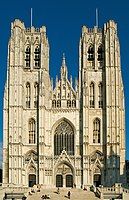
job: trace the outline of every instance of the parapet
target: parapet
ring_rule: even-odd
[[[99,34],[103,33],[103,30],[105,34],[106,33],[108,29],[114,29],[117,34],[117,22],[116,24],[114,20],[109,20],[108,22],[104,24],[104,28],[103,29],[96,26],[93,27],[95,28],[88,28],[85,26],[82,27],[82,37],[86,34],[92,34],[96,33]]]
[[[24,32],[36,33],[34,32],[39,33],[46,33],[46,28],[47,27],[43,26],[40,28],[35,28],[34,26],[30,27],[28,27],[26,28],[24,24],[21,20],[17,19],[15,19],[15,21],[11,23],[11,27],[12,31],[15,27],[18,27],[24,30],[26,31]]]
[[[12,28],[18,27],[22,29],[25,29],[25,26],[23,22],[18,19],[15,19],[15,21],[11,23],[11,29],[14,29]]]
[[[116,24],[114,20],[109,20],[108,22],[104,24],[104,32],[107,32],[108,29],[111,28],[116,30],[117,32],[117,22]]]
[[[84,34],[92,33],[90,34],[97,33],[102,33],[102,29],[95,26],[93,27],[95,28],[88,28],[85,26],[83,26],[82,29],[82,36],[86,35]]]

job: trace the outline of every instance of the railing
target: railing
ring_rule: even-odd
[[[109,197],[107,198],[111,197],[118,198],[122,199],[122,196],[126,195],[126,197],[127,195],[129,200],[129,189],[127,189],[122,187],[121,184],[118,183],[113,186],[111,187],[103,187],[102,185],[100,189],[99,187],[96,191],[99,196],[100,193],[100,198]]]
[[[27,187],[4,187],[6,188],[3,187],[5,193],[11,193],[9,192],[14,193],[27,193],[30,189]]]
[[[33,28],[34,32],[40,32],[40,28]],[[27,28],[26,27],[25,32],[31,32],[31,28]]]
[[[93,33],[94,32],[94,28],[88,28],[88,33]],[[97,28],[97,33],[102,33],[102,29],[101,28]]]
[[[101,187],[101,192],[106,193],[104,192],[109,193],[121,193],[126,192],[124,193],[129,193],[129,189],[126,189],[119,185],[120,184],[116,185],[116,183],[114,186],[110,187]]]
[[[103,197],[102,196],[102,192],[101,194],[100,188],[97,187],[96,190],[95,195],[99,198]]]

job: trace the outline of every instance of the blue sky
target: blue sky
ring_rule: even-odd
[[[120,41],[121,51],[121,59],[122,73],[124,85],[125,95],[126,121],[126,148],[127,146],[126,158],[129,159],[129,117],[129,82],[128,84],[129,76],[129,13],[129,1],[124,1],[110,0],[106,1],[102,0],[91,0],[93,1],[85,0],[35,0],[37,1],[31,0],[5,0],[0,2],[0,73],[1,71],[0,81],[0,142],[2,141],[3,129],[3,121],[2,117],[3,109],[3,94],[5,81],[6,77],[7,63],[7,48],[8,40],[10,36],[10,24],[16,17],[24,22],[26,27],[30,27],[30,8],[33,7],[33,25],[36,27],[40,27],[44,24],[47,28],[47,33],[49,41],[50,47],[50,72],[51,76],[55,79],[56,74],[60,75],[59,74],[63,51],[65,53],[69,74],[72,74],[74,78],[78,76],[78,49],[79,39],[81,32],[81,28],[83,24],[90,28],[95,26],[95,9],[98,8],[99,10],[99,27],[102,27],[104,23],[111,19],[115,20],[118,24],[118,33]]]

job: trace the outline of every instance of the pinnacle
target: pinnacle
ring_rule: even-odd
[[[62,66],[66,66],[66,64],[65,53],[63,53]]]

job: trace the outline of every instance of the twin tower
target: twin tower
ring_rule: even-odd
[[[92,30],[83,25],[79,46],[79,61],[78,80],[73,88],[72,80],[68,80],[68,72],[64,55],[63,57],[59,81],[57,78],[55,88],[50,80],[49,69],[49,44],[45,27],[37,28],[25,28],[24,24],[19,20],[15,20],[11,25],[11,36],[8,45],[8,57],[7,80],[5,85],[4,100],[4,120],[3,165],[3,185],[32,187],[34,184],[42,184],[46,187],[71,187],[75,186],[79,188],[92,185],[98,186],[100,185],[109,186],[117,182],[125,183],[125,114],[123,85],[121,72],[119,40],[117,34],[117,26],[115,22],[111,20],[104,24],[103,28],[94,27]]]

